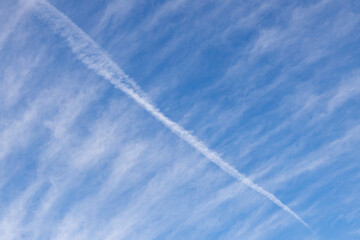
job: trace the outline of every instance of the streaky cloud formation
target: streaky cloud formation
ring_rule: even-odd
[[[40,17],[47,22],[54,31],[64,37],[72,50],[75,54],[88,68],[93,70],[99,75],[111,82],[114,86],[122,91],[139,104],[143,108],[174,133],[189,144],[228,174],[257,192],[266,197],[278,206],[291,215],[305,226],[311,230],[310,226],[298,215],[275,196],[256,184],[250,179],[223,160],[216,152],[208,148],[205,144],[179,125],[164,115],[148,98],[132,79],[121,70],[116,63],[112,61],[102,48],[65,15],[47,1],[40,0],[36,3],[35,8]]]

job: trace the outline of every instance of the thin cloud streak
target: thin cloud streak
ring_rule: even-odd
[[[21,0],[17,5],[19,6],[17,10],[14,14],[13,17],[6,22],[5,25],[4,29],[1,29],[0,38],[0,50],[2,49],[4,44],[8,38],[13,32],[16,27],[19,23],[23,16],[32,6],[36,0]]]
[[[233,167],[226,162],[214,151],[208,148],[206,145],[176,123],[168,118],[157,108],[153,105],[142,91],[131,78],[124,73],[109,57],[102,48],[65,15],[49,3],[47,1],[39,0],[36,9],[39,13],[39,17],[46,21],[54,31],[66,39],[68,44],[77,57],[90,69],[94,70],[96,73],[111,82],[114,86],[122,91],[134,100],[160,122],[206,157],[209,160],[217,165],[228,174],[269,199],[278,206],[291,215],[305,226],[311,230],[308,224],[303,221],[299,216],[272,194],[268,192],[253,182],[244,175],[240,173]]]

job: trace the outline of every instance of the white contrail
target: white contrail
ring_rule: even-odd
[[[114,63],[101,47],[85,33],[65,15],[45,0],[39,0],[36,8],[39,12],[41,18],[48,22],[55,32],[59,34],[67,40],[68,44],[77,57],[90,69],[94,70],[97,74],[103,77],[112,83],[116,87],[133,99],[142,107],[152,115],[160,122],[206,157],[209,160],[217,165],[228,174],[269,199],[278,206],[287,212],[304,225],[311,230],[308,224],[303,221],[299,216],[272,194],[260,187],[223,160],[216,152],[210,149],[202,142],[190,133],[164,115],[159,109],[155,107],[131,78],[124,73],[115,62]]]

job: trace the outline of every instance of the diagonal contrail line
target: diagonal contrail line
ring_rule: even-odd
[[[123,72],[120,68],[105,52],[101,47],[65,15],[52,5],[44,0],[39,0],[35,7],[41,18],[46,21],[55,32],[63,37],[67,42],[69,46],[78,59],[81,60],[86,67],[93,70],[99,75],[111,82],[114,86],[122,91],[139,104],[143,108],[160,122],[203,155],[209,160],[214,163],[225,172],[236,179],[267,198],[282,209],[287,212],[304,225],[311,230],[310,226],[303,220],[298,215],[271,193],[265,190],[243,174],[239,172],[220,157],[218,153],[208,148],[205,144],[179,125],[164,115],[146,96],[131,78]]]

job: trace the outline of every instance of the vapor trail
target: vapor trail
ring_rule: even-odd
[[[272,194],[268,192],[245,176],[239,172],[233,167],[226,162],[214,151],[208,148],[205,144],[179,125],[168,118],[153,104],[149,100],[146,96],[131,78],[123,72],[117,64],[111,60],[102,48],[65,15],[45,0],[39,0],[36,8],[40,17],[46,21],[54,31],[64,37],[71,49],[75,54],[88,68],[93,70],[99,75],[111,82],[114,86],[125,93],[169,129],[205,156],[209,160],[217,165],[228,174],[269,199],[278,206],[287,212],[304,225],[311,230],[308,224],[303,221],[299,216]]]

